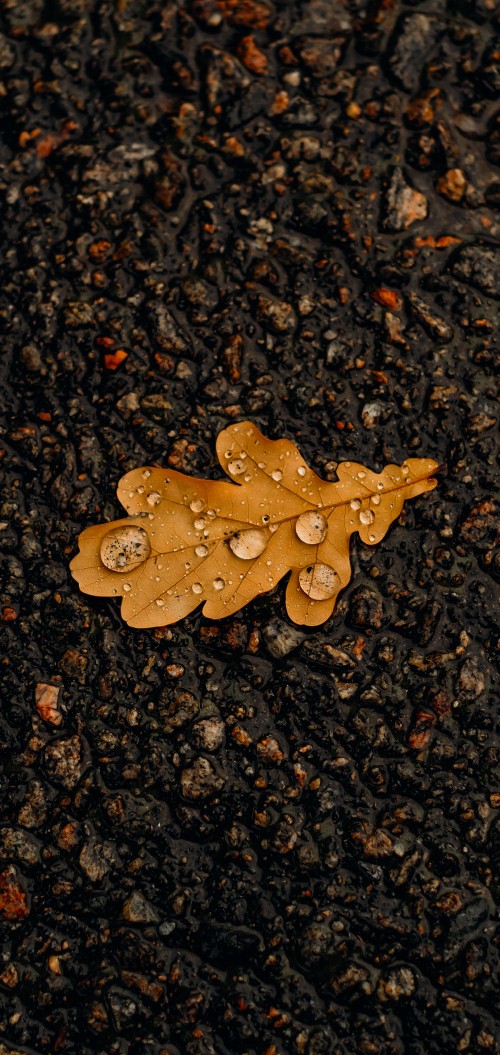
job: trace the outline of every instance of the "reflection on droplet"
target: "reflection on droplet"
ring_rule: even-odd
[[[161,494],[157,491],[151,491],[147,496],[147,501],[150,506],[154,506],[158,505],[161,499]]]
[[[192,584],[192,591],[196,594],[201,594],[203,590],[202,584],[198,582],[196,582]]]
[[[103,564],[112,571],[123,573],[131,570],[141,564],[151,555],[151,544],[147,533],[143,528],[136,525],[124,525],[115,528],[108,532],[103,538],[100,549],[100,557]]]
[[[359,509],[361,505],[361,503],[360,499],[352,499],[350,503],[350,508],[355,511]]]
[[[205,557],[208,553],[208,548],[205,544],[201,544],[195,547],[195,554],[199,557]]]
[[[242,559],[253,559],[259,556],[265,548],[269,540],[269,536],[267,532],[261,529],[251,529],[238,532],[229,539],[229,546],[234,555]]]
[[[299,573],[299,582],[301,590],[312,600],[323,600],[331,598],[338,592],[339,586],[339,577],[333,568],[328,565],[321,563],[316,563],[305,568],[302,568]]]
[[[359,514],[359,518],[360,522],[364,525],[372,524],[375,518],[375,515],[372,510],[364,509]]]
[[[274,470],[271,474],[272,478],[274,481],[279,482],[282,478],[283,474],[281,470]]]
[[[240,458],[234,460],[228,463],[228,468],[229,472],[234,475],[240,475],[246,471],[246,467],[243,460]]]
[[[299,466],[297,469],[297,473],[300,477],[304,477],[306,474],[307,470],[305,466]]]
[[[225,583],[223,579],[219,577],[214,580],[213,585],[214,589],[218,591],[224,588]]]
[[[196,513],[201,512],[204,506],[204,501],[198,498],[191,501],[189,508],[191,509],[191,511]]]
[[[300,540],[311,545],[322,543],[327,533],[328,523],[326,517],[318,511],[311,510],[301,514],[297,519],[295,527],[296,533]]]

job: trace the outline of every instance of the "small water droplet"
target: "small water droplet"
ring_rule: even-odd
[[[156,582],[160,582],[160,576],[155,576],[155,580]]]
[[[381,482],[378,482],[377,484],[377,488],[379,491],[383,490],[384,486],[385,485]]]
[[[207,556],[208,552],[208,548],[205,544],[201,544],[195,547],[195,554],[199,557],[203,557]]]
[[[141,495],[144,493],[145,489],[144,485],[141,485],[137,487],[137,493]]]
[[[283,474],[281,470],[274,470],[271,474],[272,478],[274,481],[279,482],[282,478]]]
[[[346,468],[350,468],[351,464],[351,462],[349,461],[347,461],[343,463]]]
[[[159,607],[163,607],[165,603],[165,602],[163,598],[158,598],[157,600],[156,598],[156,603]]]
[[[201,530],[206,527],[207,522],[205,518],[204,517],[200,517],[194,520],[194,526],[196,530]]]
[[[188,570],[191,568],[191,563],[189,562],[185,562],[185,569]]]
[[[233,453],[232,450],[230,450],[225,452],[225,456],[227,459],[231,458]]]
[[[129,592],[131,589],[131,584],[129,583],[124,583],[123,585],[123,589],[125,592]]]
[[[253,559],[259,556],[265,548],[269,540],[268,532],[261,529],[251,529],[238,532],[231,537],[229,541],[229,547],[234,555],[242,559]]]
[[[151,477],[151,472],[149,469],[145,469],[142,473],[142,478],[145,479],[149,479],[150,475]]]
[[[258,462],[258,466],[260,469],[264,469],[266,467],[266,463],[261,461],[262,462]]]
[[[240,458],[234,460],[228,463],[228,468],[229,472],[233,475],[240,475],[244,473],[246,468],[244,461]]]
[[[367,525],[372,524],[375,518],[375,515],[372,510],[368,509],[363,509],[359,514],[359,519],[363,525]]]
[[[358,499],[352,499],[350,503],[350,508],[355,511],[359,509],[361,506],[361,501]]]
[[[306,474],[307,470],[305,466],[299,466],[297,469],[297,473],[300,477],[304,477]]]
[[[327,532],[328,524],[326,517],[321,512],[312,510],[302,513],[298,518],[295,526],[296,534],[300,540],[310,545],[316,545],[323,542]]]
[[[197,513],[202,511],[205,503],[201,499],[193,499],[190,503],[189,507],[191,511]]]
[[[143,528],[136,525],[124,525],[110,530],[103,538],[100,549],[100,558],[105,567],[116,572],[126,572],[136,567],[145,561],[151,554],[151,544],[147,533]]]
[[[404,476],[410,475],[409,474],[410,470],[408,466],[407,465],[403,465],[402,468],[402,472]]]
[[[215,509],[210,508],[206,510],[206,516],[210,518],[210,519],[214,519],[215,518],[217,514]]]
[[[357,475],[359,479],[364,479],[366,476],[366,472],[364,471],[359,471]]]
[[[312,600],[323,600],[331,598],[338,592],[339,584],[339,577],[335,571],[331,566],[321,563],[316,563],[305,568],[302,568],[299,573],[299,582],[301,590]]]
[[[154,506],[158,505],[161,499],[161,494],[157,491],[151,491],[147,496],[147,501],[150,506]]]
[[[248,483],[249,482],[250,482],[252,478],[250,474],[246,474],[244,477],[244,481]]]
[[[196,594],[201,594],[203,590],[202,584],[198,582],[196,582],[192,584],[192,591]]]
[[[269,522],[270,518],[270,517],[268,514],[264,514],[261,519],[262,519],[262,522],[267,524]]]
[[[374,494],[371,500],[373,504],[378,506],[380,504],[381,500],[381,496],[378,494]]]
[[[225,584],[224,580],[220,577],[218,577],[213,581],[213,585],[214,589],[218,591],[224,588]]]
[[[369,536],[369,540],[372,542],[374,542],[376,539],[376,535],[374,534],[370,534]]]

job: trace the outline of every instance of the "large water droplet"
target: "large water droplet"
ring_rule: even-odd
[[[207,556],[208,552],[208,547],[205,545],[201,544],[195,547],[195,554],[199,557],[203,557]]]
[[[364,525],[372,524],[375,518],[375,515],[372,510],[364,509],[359,514],[359,518],[360,522]]]
[[[100,549],[100,557],[103,564],[112,571],[122,573],[133,569],[142,563],[151,555],[151,544],[147,533],[143,528],[136,525],[124,525],[115,528],[108,532],[103,538]]]
[[[234,555],[243,559],[253,559],[259,556],[265,548],[269,540],[269,536],[266,531],[259,529],[251,529],[238,532],[229,539],[229,546]]]
[[[298,518],[295,527],[296,533],[300,540],[308,544],[314,545],[322,542],[326,536],[328,525],[326,517],[318,511],[311,510],[301,514]]]
[[[339,577],[333,568],[328,565],[321,563],[316,563],[305,568],[302,568],[299,573],[299,584],[304,593],[312,600],[323,600],[331,598],[338,592],[339,586]]]
[[[229,472],[233,475],[240,475],[246,471],[246,467],[243,460],[240,458],[233,460],[229,462],[228,467]]]

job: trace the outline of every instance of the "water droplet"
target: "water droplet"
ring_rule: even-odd
[[[380,504],[381,500],[381,496],[378,494],[374,494],[371,500],[373,504],[378,506]]]
[[[359,471],[357,475],[359,479],[364,479],[366,476],[366,472],[364,471]]]
[[[205,518],[201,517],[194,520],[194,526],[196,530],[201,530],[206,527],[207,522]]]
[[[137,493],[141,495],[144,493],[145,489],[144,485],[141,485],[137,487]]]
[[[124,583],[123,585],[123,589],[125,592],[129,592],[131,589],[131,584],[129,583]]]
[[[372,524],[375,518],[375,515],[372,510],[368,509],[363,509],[359,514],[359,519],[363,525],[367,525]]]
[[[361,501],[358,499],[352,499],[350,503],[350,508],[355,511],[359,509],[361,506]]]
[[[410,470],[408,466],[407,465],[403,465],[402,468],[402,472],[404,476],[410,475],[409,474]]]
[[[108,532],[103,538],[100,549],[100,557],[103,564],[112,571],[123,573],[131,570],[141,564],[151,555],[151,544],[147,533],[143,528],[136,525],[124,525],[115,528]]]
[[[333,568],[328,565],[321,563],[316,563],[305,568],[302,568],[299,573],[299,582],[301,590],[312,600],[323,600],[331,598],[338,592],[339,586],[339,577]]]
[[[196,582],[192,584],[192,591],[196,594],[201,594],[203,590],[202,584],[198,582]]]
[[[384,486],[385,485],[381,482],[378,482],[377,484],[377,488],[379,491],[383,490]]]
[[[249,482],[250,482],[252,478],[250,474],[246,474],[244,477],[244,481],[248,483]]]
[[[258,466],[260,469],[264,469],[266,467],[266,463],[264,462],[258,462]]]
[[[147,501],[150,506],[154,506],[158,505],[161,499],[161,494],[157,491],[151,491],[147,496]]]
[[[196,513],[201,512],[205,503],[200,498],[192,500],[189,506],[191,511]]]
[[[307,470],[305,466],[299,466],[297,469],[297,473],[300,477],[304,477],[306,474]]]
[[[269,527],[270,532],[273,533],[278,530],[279,525],[277,524],[270,524]]]
[[[215,518],[217,514],[215,509],[210,508],[206,510],[206,516],[210,518],[210,519],[214,519]]]
[[[272,478],[274,481],[279,482],[282,478],[283,474],[281,470],[274,470],[271,474]]]
[[[238,532],[231,537],[229,541],[229,546],[233,554],[242,559],[253,559],[259,556],[265,548],[269,540],[269,536],[267,532],[261,529],[250,529]]]
[[[230,450],[225,452],[225,456],[227,459],[231,458],[233,453],[232,450]]]
[[[165,603],[165,602],[163,598],[158,598],[157,600],[156,598],[156,603],[159,607],[163,607]]]
[[[350,468],[351,464],[351,462],[349,461],[347,461],[343,463],[346,468]]]
[[[374,542],[375,542],[376,538],[376,535],[374,534],[370,534],[369,537],[369,541]]]
[[[225,584],[224,580],[219,577],[214,580],[213,585],[214,589],[218,591],[224,588]]]
[[[270,517],[268,514],[264,514],[261,519],[262,519],[262,522],[267,524],[269,522],[270,518]]]
[[[234,460],[228,463],[228,468],[229,472],[234,475],[240,475],[245,472],[246,468],[244,461],[240,458]]]
[[[321,543],[324,539],[327,533],[328,523],[326,518],[321,512],[312,510],[301,514],[297,519],[295,527],[296,533],[299,539],[308,544],[313,545]]]
[[[185,562],[185,569],[188,570],[191,568],[191,564],[188,560],[188,562]]]
[[[156,582],[160,582],[160,576],[155,576],[155,580]]]
[[[208,552],[208,547],[205,545],[201,544],[195,547],[195,554],[199,557],[203,557],[207,556]]]
[[[145,469],[142,473],[142,477],[143,479],[147,479],[151,476],[151,472],[149,469]]]

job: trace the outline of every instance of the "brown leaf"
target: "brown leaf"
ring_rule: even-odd
[[[131,627],[150,627],[175,623],[203,603],[203,614],[213,620],[234,614],[261,592],[272,590],[287,572],[292,571],[286,593],[287,612],[295,623],[314,626],[324,622],[332,614],[338,594],[351,579],[349,548],[351,535],[357,531],[365,544],[378,544],[401,511],[404,501],[436,487],[437,463],[430,459],[407,459],[402,466],[389,465],[378,474],[353,461],[338,464],[338,482],[326,483],[308,467],[291,440],[267,440],[250,421],[231,425],[217,436],[218,460],[232,482],[194,479],[171,469],[141,468],[130,471],[119,483],[118,496],[129,518],[87,528],[80,537],[80,550],[70,567],[82,590],[92,595],[122,597],[122,616]]]

